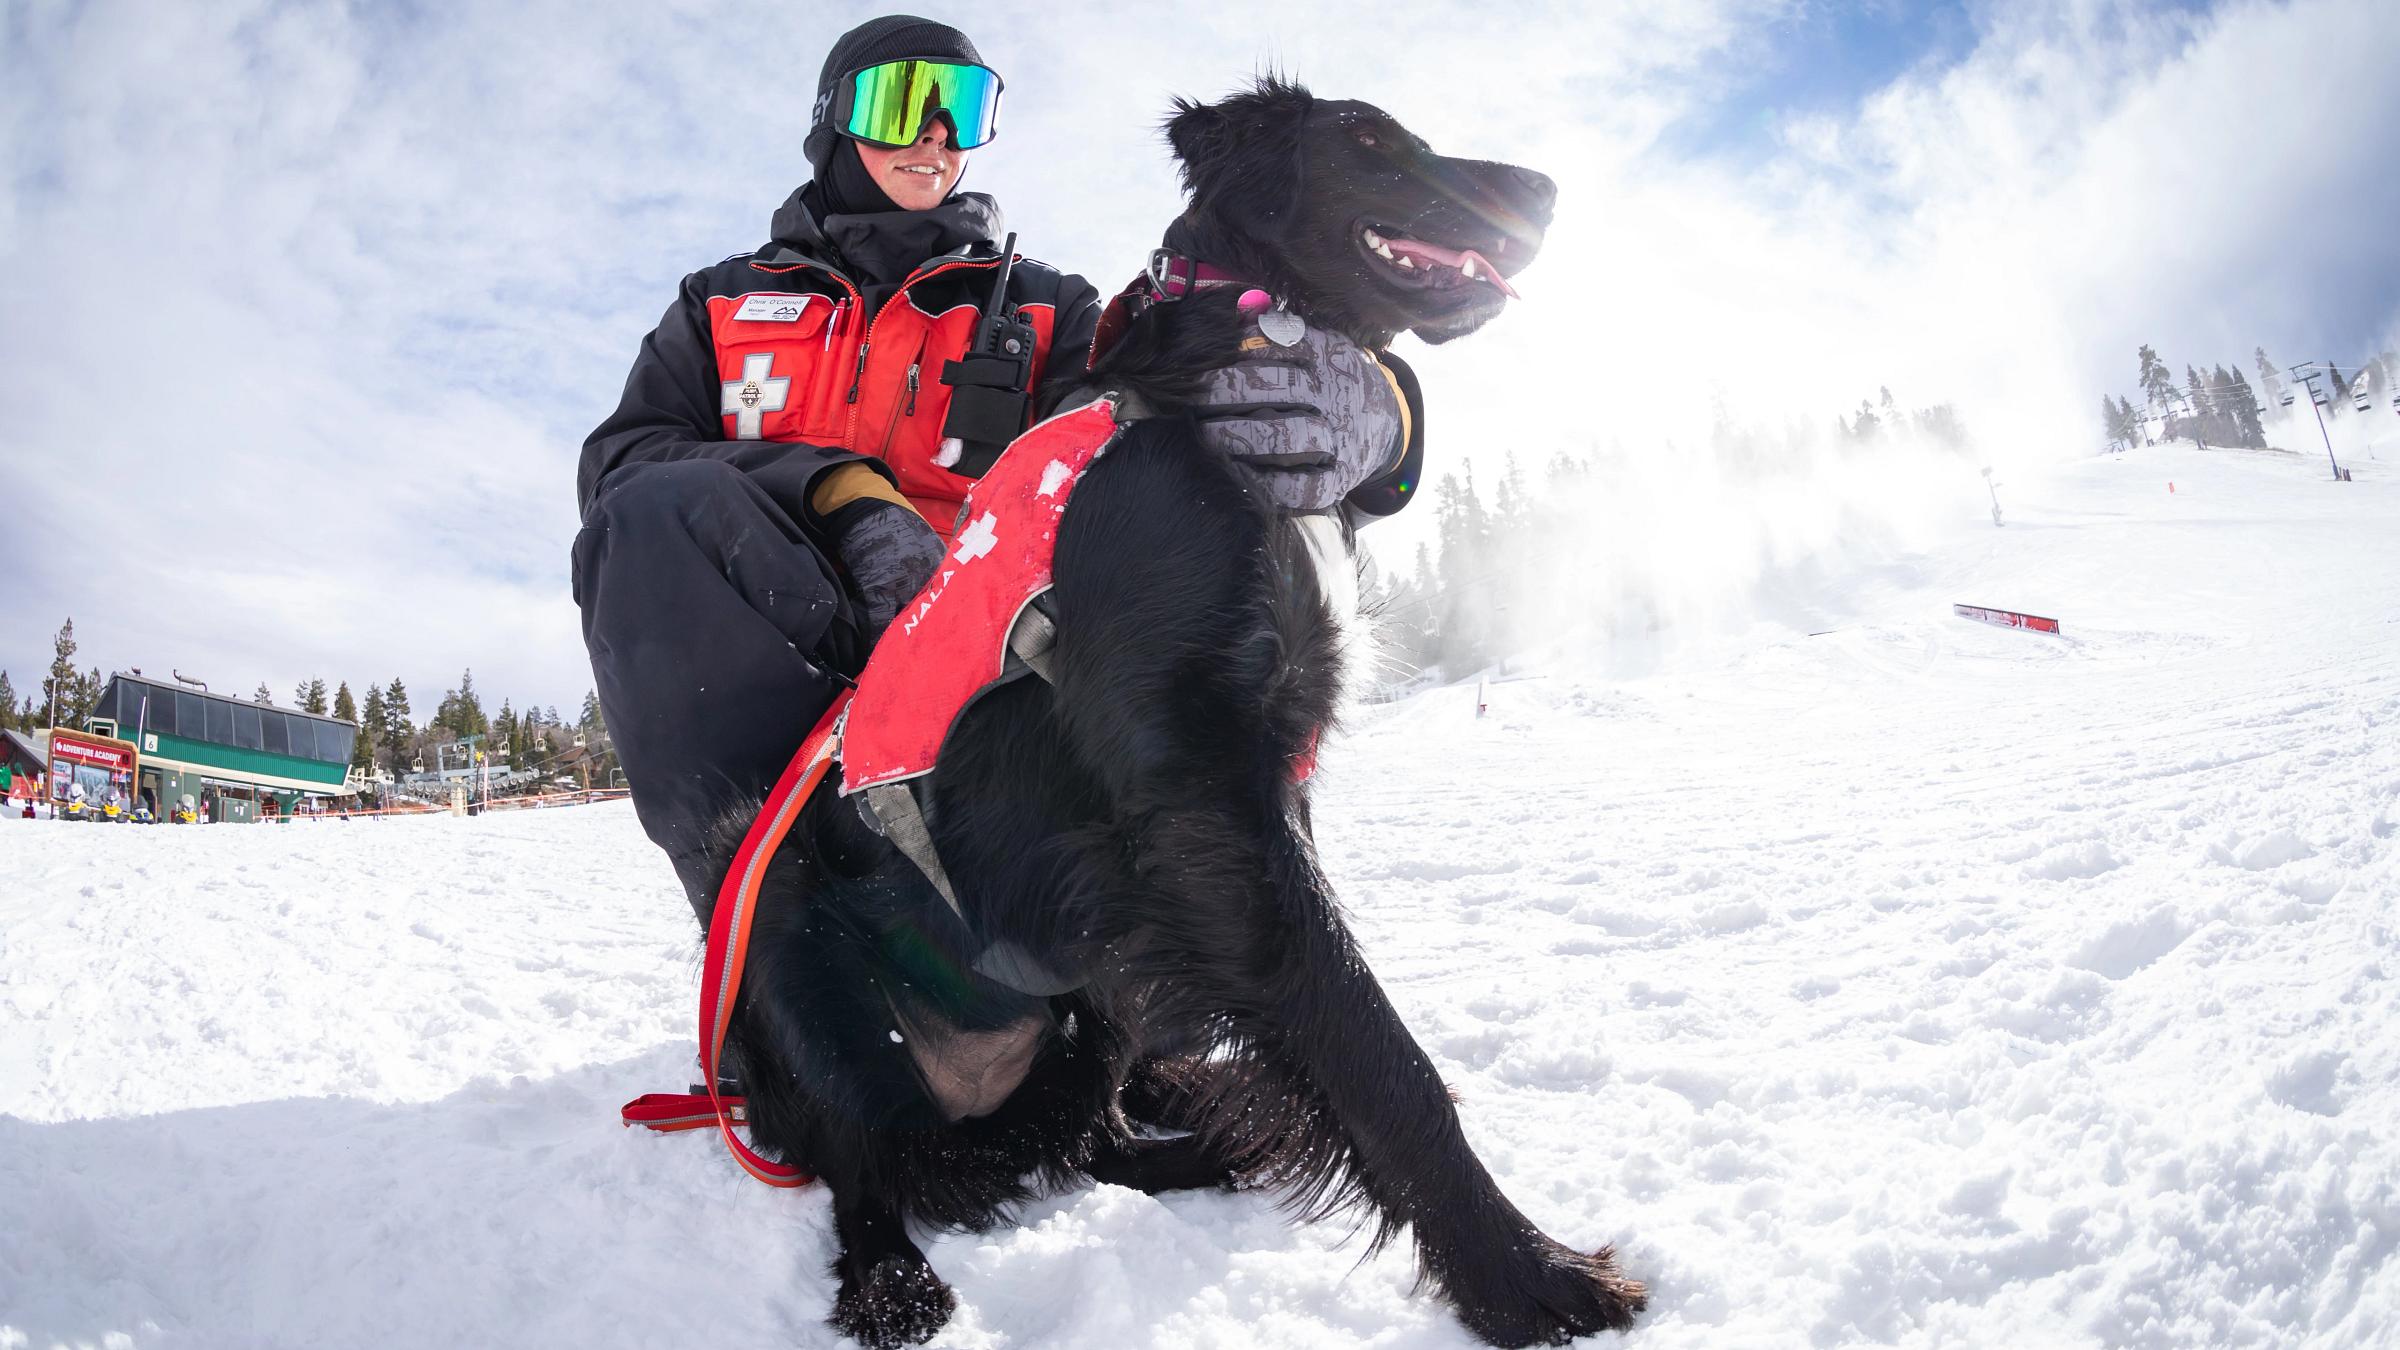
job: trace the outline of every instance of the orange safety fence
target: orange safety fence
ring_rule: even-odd
[[[469,798],[469,804],[484,812],[538,808],[561,804],[588,804],[627,799],[630,790],[619,788],[604,788],[488,799],[478,803]],[[403,806],[318,812],[298,812],[285,816],[263,816],[258,823],[277,820],[309,821],[404,815],[448,814],[452,808],[444,804],[411,803]]]

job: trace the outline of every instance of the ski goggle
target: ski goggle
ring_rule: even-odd
[[[997,73],[980,65],[907,58],[852,71],[836,87],[830,121],[846,136],[890,148],[914,144],[928,120],[937,115],[948,116],[955,149],[974,149],[995,138],[1002,82]]]

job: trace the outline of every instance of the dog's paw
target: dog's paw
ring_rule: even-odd
[[[1626,1330],[1646,1304],[1645,1286],[1618,1273],[1611,1248],[1587,1255],[1537,1235],[1531,1247],[1481,1280],[1452,1278],[1448,1289],[1461,1321],[1480,1338],[1496,1346],[1554,1345],[1605,1330]]]
[[[1181,1190],[1235,1190],[1238,1175],[1196,1135],[1165,1140],[1137,1139],[1127,1145],[1105,1147],[1086,1166],[1087,1173],[1097,1182],[1118,1185],[1152,1195]]]
[[[828,1323],[872,1350],[884,1350],[926,1342],[946,1324],[957,1306],[954,1293],[924,1260],[890,1256],[879,1262],[858,1279],[842,1279]]]

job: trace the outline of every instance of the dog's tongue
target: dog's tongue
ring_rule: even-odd
[[[1384,242],[1393,252],[1463,270],[1471,260],[1476,280],[1487,281],[1509,298],[1520,298],[1501,272],[1479,253],[1473,250],[1454,250],[1414,239],[1388,239]]]

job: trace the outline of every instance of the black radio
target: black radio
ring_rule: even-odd
[[[990,296],[978,321],[975,336],[964,359],[945,363],[940,379],[954,391],[942,429],[944,436],[960,442],[960,452],[952,470],[976,478],[987,472],[1002,450],[1025,429],[1028,381],[1036,342],[1036,332],[1007,301],[1007,285],[1013,267],[1015,235],[1012,231],[1004,243]]]

